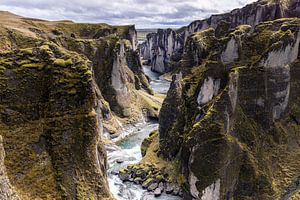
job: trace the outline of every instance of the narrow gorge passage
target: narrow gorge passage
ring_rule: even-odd
[[[19,1],[2,0],[0,7],[0,200],[158,200],[300,200],[300,0],[264,0],[202,1],[143,1],[85,2],[60,0],[57,4],[31,0]],[[47,13],[44,7],[54,11]]]
[[[132,125],[129,125],[123,128],[122,132],[118,138],[113,139],[114,144],[110,144],[106,145],[107,152],[108,156],[108,166],[109,164],[108,175],[109,187],[115,198],[119,200],[149,200],[153,199],[170,200],[178,200],[182,198],[170,195],[163,194],[159,197],[154,197],[153,192],[148,192],[139,185],[137,185],[131,182],[123,182],[119,179],[118,174],[119,170],[124,167],[130,164],[135,164],[139,162],[142,158],[141,151],[141,144],[144,139],[149,136],[149,133],[153,131],[158,129],[158,121],[148,121],[143,118],[142,122]],[[144,72],[151,80],[150,84],[153,89],[155,93],[166,94],[170,86],[170,82],[165,80],[157,73],[151,71],[150,66],[143,66]]]

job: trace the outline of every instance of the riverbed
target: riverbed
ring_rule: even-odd
[[[143,120],[136,124],[124,127],[122,131],[121,135],[123,135],[122,139],[114,139],[114,144],[106,145],[108,160],[109,169],[108,170],[108,180],[110,189],[112,193],[117,200],[178,200],[182,198],[170,195],[163,194],[159,197],[154,197],[153,193],[149,192],[145,190],[139,185],[137,185],[131,182],[127,182],[123,183],[119,178],[117,174],[119,170],[129,164],[133,164],[137,163],[142,159],[140,147],[143,140],[148,136],[151,131],[158,129],[158,121],[149,121]],[[152,87],[155,93],[159,93],[166,94],[169,88],[170,83],[162,78],[158,73],[152,72],[150,66],[143,66],[144,71],[146,75],[148,75],[151,80],[150,84]]]

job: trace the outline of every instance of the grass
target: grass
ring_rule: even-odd
[[[157,153],[159,149],[159,137],[157,134],[156,136],[150,144],[145,155],[140,163],[145,165],[150,164],[154,165],[158,170],[166,174],[169,174],[169,180],[173,182],[181,183],[182,185],[186,181],[184,177],[180,172],[180,164],[178,160],[168,161],[167,161],[162,158],[157,156]]]

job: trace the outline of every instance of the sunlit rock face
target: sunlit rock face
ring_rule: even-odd
[[[234,28],[242,24],[247,24],[253,27],[261,22],[287,17],[300,17],[300,3],[296,0],[282,0],[278,1],[259,1],[248,5],[240,9],[236,9],[227,14],[214,15],[207,19],[195,21],[189,25],[178,30],[160,30],[155,34],[149,34],[146,41],[142,45],[144,59],[148,60],[149,58],[153,71],[166,72],[171,69],[172,61],[177,62],[182,55],[184,47],[190,35],[196,32],[202,31],[209,28],[215,28],[224,29]],[[235,44],[232,40],[226,53],[234,53],[232,59],[236,58],[236,52],[231,52]],[[223,55],[226,63],[230,57]],[[218,26],[222,24],[222,27]]]
[[[0,199],[5,200],[17,200],[21,199],[19,197],[10,183],[9,179],[7,175],[6,168],[4,163],[5,157],[5,151],[3,145],[3,139],[1,135],[0,137]]]
[[[214,80],[210,77],[206,78],[208,79],[205,79],[200,91],[198,95],[197,101],[199,105],[202,105],[207,103],[212,100],[212,98],[218,94],[218,92],[220,85],[220,79]]]
[[[183,73],[182,90],[168,95],[163,105],[162,110],[166,109],[175,103],[171,100],[176,99],[176,113],[180,113],[176,119],[167,123],[168,115],[161,115],[160,124],[160,141],[170,141],[160,143],[160,154],[168,159],[175,160],[179,159],[182,164],[182,170],[186,178],[186,187],[190,189],[186,194],[186,199],[279,199],[289,197],[293,199],[299,199],[299,189],[295,185],[300,172],[298,168],[299,164],[300,140],[300,109],[298,93],[299,89],[300,57],[299,46],[300,20],[296,18],[275,20],[258,24],[255,28],[243,25],[231,30],[221,32],[219,27],[193,34],[187,40],[181,65]],[[168,129],[163,129],[167,125]]]

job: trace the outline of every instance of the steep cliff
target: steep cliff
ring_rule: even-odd
[[[14,189],[11,185],[9,180],[7,176],[6,168],[4,164],[5,155],[5,151],[3,147],[3,140],[1,135],[0,138],[0,199],[7,200],[5,199],[18,200],[20,199],[14,190]]]
[[[29,199],[111,199],[106,178],[106,153],[103,147],[103,132],[115,133],[120,124],[140,120],[142,115],[150,113],[157,115],[158,110],[156,104],[151,101],[145,101],[145,98],[151,97],[152,91],[142,68],[137,50],[137,36],[134,26],[112,26],[105,24],[79,24],[68,21],[51,22],[42,20],[25,18],[6,12],[0,12],[0,133],[3,137],[3,144],[6,154],[5,161],[0,163],[3,170],[3,180],[0,186],[6,199],[16,198]]]
[[[182,55],[184,46],[187,42],[187,38],[193,33],[201,31],[210,28],[217,28],[217,32],[221,34],[231,28],[237,27],[238,25],[247,24],[253,27],[261,22],[273,20],[286,17],[300,17],[300,3],[296,0],[262,0],[248,5],[240,9],[236,9],[226,14],[214,15],[207,19],[194,21],[189,25],[176,30],[166,29],[168,30],[160,30],[156,33],[149,34],[146,41],[140,46],[141,54],[145,60],[149,60],[152,66],[153,71],[156,71],[162,73],[170,71],[172,67],[176,67],[176,63],[180,60]]]
[[[6,153],[5,163],[8,175],[17,192],[22,199],[55,199],[70,198],[84,199],[88,196],[98,199],[110,198],[106,180],[106,156],[101,139],[101,102],[98,100],[91,65],[88,60],[79,55],[62,49],[55,45],[45,44],[39,47],[23,49],[1,54],[1,95],[1,134],[4,138],[4,146]]]
[[[299,165],[300,148],[299,119],[299,97],[300,41],[300,21],[297,17],[289,19],[280,19],[259,24],[252,28],[248,25],[242,25],[221,34],[218,27],[193,34],[187,40],[181,67],[184,76],[182,82],[178,85],[178,79],[173,78],[174,89],[170,90],[161,110],[160,119],[160,149],[159,154],[170,160],[179,160],[186,180],[183,186],[186,190],[186,198],[205,199],[299,199]],[[169,112],[173,116],[177,113],[179,117],[171,117],[165,114]],[[177,93],[177,99],[171,97]]]

